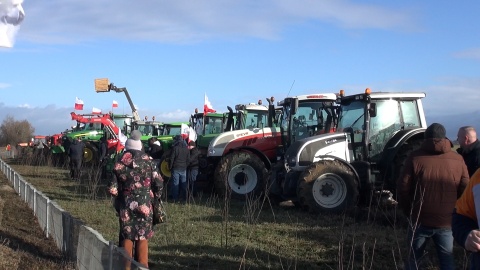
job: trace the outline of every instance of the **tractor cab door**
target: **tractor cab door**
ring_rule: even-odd
[[[374,100],[372,101],[376,108],[376,115],[370,118],[369,129],[369,152],[370,160],[377,163],[380,159],[386,144],[392,138],[394,134],[400,130],[402,124],[398,101],[394,100]]]

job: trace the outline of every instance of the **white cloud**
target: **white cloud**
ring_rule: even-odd
[[[457,58],[465,58],[469,59],[480,60],[480,48],[473,48],[469,49],[457,52],[456,52],[452,55]]]
[[[28,104],[21,104],[17,106],[20,108],[30,108],[32,107]]]
[[[11,87],[11,85],[7,83],[1,83],[0,81],[0,89],[3,89]]]
[[[139,2],[133,1],[122,1],[94,0],[76,1],[49,0],[47,4],[40,1],[27,1],[24,5],[27,15],[21,29],[22,37],[33,42],[60,43],[68,43],[106,38],[180,43],[201,41],[208,38],[239,37],[254,37],[266,39],[277,38],[284,26],[311,21],[323,21],[343,28],[354,29],[411,29],[414,19],[410,11],[369,4],[360,4],[349,1],[274,0],[258,1],[254,0],[236,1],[206,0],[189,1],[185,0],[171,1],[147,0]]]

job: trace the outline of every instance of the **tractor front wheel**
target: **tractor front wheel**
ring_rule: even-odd
[[[340,161],[330,160],[322,160],[313,164],[304,171],[301,176],[297,192],[300,204],[303,208],[309,211],[318,213],[322,212],[331,213],[337,213],[351,209],[356,205],[358,196],[358,187],[354,173],[351,169]]]
[[[258,196],[265,192],[265,182],[268,173],[262,160],[253,153],[244,151],[231,153],[222,158],[215,172],[215,186],[216,190],[219,195],[226,195],[231,194],[232,198],[244,200],[249,196]]]
[[[97,163],[98,161],[98,148],[94,145],[90,143],[88,143],[85,145],[84,152],[83,161],[85,165],[93,165]]]

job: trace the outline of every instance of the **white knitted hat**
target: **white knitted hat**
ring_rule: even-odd
[[[125,150],[142,150],[142,144],[141,139],[140,141],[142,135],[140,131],[137,130],[133,130],[131,134],[129,140],[128,138],[125,144]]]

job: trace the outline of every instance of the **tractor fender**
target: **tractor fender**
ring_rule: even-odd
[[[252,147],[244,146],[246,147],[239,147],[230,149],[227,154],[240,151],[248,151],[253,153],[259,157],[265,165],[265,167],[268,171],[269,170],[272,168],[272,164],[268,157],[262,152]]]
[[[359,188],[360,190],[362,187],[362,183],[361,183],[359,175],[356,168],[350,163],[342,159],[335,156],[327,155],[321,155],[323,156],[319,156],[315,157],[319,160],[316,161],[327,160],[335,160],[342,163],[343,164],[349,168],[353,173],[355,177],[355,181],[356,181]]]
[[[419,128],[415,129],[401,130],[394,135],[386,144],[381,158],[379,163],[380,167],[384,168],[393,162],[395,157],[402,146],[409,141],[414,140],[423,140],[424,136],[425,128]]]

